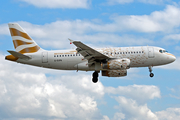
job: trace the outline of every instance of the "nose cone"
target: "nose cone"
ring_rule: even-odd
[[[174,62],[176,59],[177,58],[173,55],[171,55],[170,60],[172,62]]]

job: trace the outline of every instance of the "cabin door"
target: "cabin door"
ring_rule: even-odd
[[[48,63],[48,52],[42,52],[42,63]]]
[[[152,47],[148,47],[148,57],[150,58],[154,58],[154,48]]]

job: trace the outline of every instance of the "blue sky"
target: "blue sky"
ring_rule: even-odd
[[[180,14],[180,2],[176,0],[68,0],[64,1],[50,0],[3,0],[0,5],[0,96],[0,119],[7,120],[73,120],[85,120],[146,120],[180,120],[180,81],[179,77],[180,67]],[[69,44],[68,38],[79,40],[92,47],[114,47],[137,46],[144,46],[148,45],[157,46],[164,48],[171,53],[175,55],[177,59],[174,63],[167,65],[153,68],[154,77],[150,79],[148,68],[133,68],[128,70],[128,76],[120,78],[109,78],[100,76],[100,81],[96,84],[91,83],[91,76],[92,72],[52,70],[14,63],[4,60],[4,56],[8,54],[7,50],[14,50],[7,24],[10,22],[18,22],[41,47],[48,50],[55,49],[70,49],[76,47]]]

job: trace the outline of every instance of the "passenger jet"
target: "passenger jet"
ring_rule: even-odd
[[[135,67],[149,67],[150,77],[153,77],[154,75],[152,72],[152,67],[155,66],[163,65],[171,63],[175,61],[176,57],[168,52],[164,49],[159,47],[148,46],[132,47],[122,47],[104,48],[100,48],[94,49],[90,47],[79,41],[74,41],[70,39],[70,43],[75,45],[77,48],[74,50],[54,50],[48,51],[43,49],[39,47],[35,41],[27,34],[19,24],[15,23],[10,23],[8,24],[10,31],[11,35],[15,49],[15,51],[9,50],[8,51],[11,55],[6,56],[5,59],[19,63],[27,64],[41,67],[62,70],[71,70],[94,71],[92,75],[92,80],[94,83],[98,82],[98,77],[101,70],[102,76],[114,77],[118,77],[127,76],[127,69]]]

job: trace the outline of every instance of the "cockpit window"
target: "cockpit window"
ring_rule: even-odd
[[[168,51],[160,49],[159,52],[162,53],[166,53]]]

